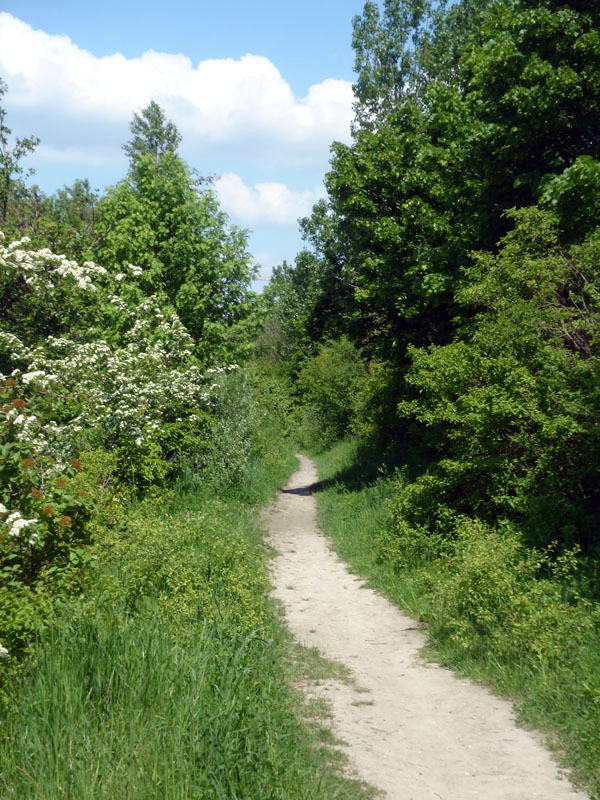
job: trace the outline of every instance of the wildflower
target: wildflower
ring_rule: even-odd
[[[26,468],[30,468],[35,466],[35,460],[29,457],[24,459],[21,462],[21,466]]]
[[[13,399],[12,404],[15,408],[20,409],[24,409],[27,405],[25,401],[21,398],[17,398]]]
[[[43,492],[36,488],[32,488],[30,492],[31,497],[34,499],[42,499],[44,496]]]
[[[8,510],[1,502],[0,504],[0,514],[3,514],[8,512]]]
[[[58,513],[53,505],[47,505],[43,507],[42,512],[45,516],[50,517],[55,517]]]
[[[80,470],[82,467],[81,463],[78,459],[74,458],[72,458],[70,462],[72,467],[77,470]]]
[[[64,488],[63,489],[67,487],[67,483],[64,477],[61,476],[55,480],[55,485],[60,488]]]
[[[10,528],[8,535],[13,538],[19,536],[22,530],[37,522],[37,519],[26,519],[21,516],[20,512],[16,511],[7,518],[6,523]]]
[[[0,658],[6,658],[10,655],[8,650],[0,643]]]
[[[61,517],[57,520],[57,524],[64,528],[71,528],[72,526],[72,519],[70,516],[66,515],[61,515]]]
[[[36,370],[38,371],[33,371],[28,373],[24,373],[21,377],[24,384],[28,384],[32,381],[45,376],[44,372],[40,370]]]

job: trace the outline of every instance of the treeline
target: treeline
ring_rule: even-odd
[[[27,237],[30,249],[46,248],[81,264],[91,260],[105,267],[122,295],[128,291],[132,309],[150,295],[176,313],[194,341],[193,354],[205,364],[234,362],[248,355],[252,338],[254,295],[248,290],[255,268],[247,248],[247,231],[230,224],[208,180],[196,174],[177,153],[181,135],[153,100],[140,114],[135,114],[130,126],[132,137],[123,147],[130,161],[126,176],[102,195],[92,189],[88,180],[80,180],[48,197],[36,186],[28,187],[22,177],[25,140],[30,150],[35,148],[37,139],[17,140],[11,151],[8,146],[10,131],[2,114],[2,138],[5,143],[0,168],[2,175],[2,228],[6,243]],[[64,304],[59,294],[33,298],[41,307],[27,313],[26,292],[16,276],[11,283],[3,281],[0,303],[4,329],[26,329],[31,339],[60,334],[78,324],[80,339],[95,323],[94,331],[104,331],[112,327],[94,311],[81,313],[75,302]],[[131,274],[130,264],[139,269],[139,274]],[[0,98],[8,88],[2,84]]]
[[[468,0],[434,6],[420,0],[384,0],[382,9],[370,1],[354,22],[357,81],[353,143],[333,145],[326,197],[301,224],[307,245],[293,263],[280,266],[265,294],[271,311],[259,339],[260,350],[288,373],[301,408],[300,436],[319,461],[320,483],[315,487],[322,525],[344,558],[391,599],[427,624],[432,657],[515,698],[519,718],[547,732],[553,747],[595,797],[600,796],[600,612],[599,472],[600,454],[600,5],[586,0]]]
[[[14,656],[27,644],[41,597],[54,596],[53,584],[68,581],[63,573],[85,559],[95,511],[103,490],[99,482],[109,453],[116,493],[140,494],[165,486],[190,464],[198,472],[209,471],[221,413],[237,392],[242,420],[245,388],[238,362],[246,360],[251,347],[257,300],[249,288],[254,267],[247,250],[247,233],[230,225],[211,188],[190,169],[177,152],[180,135],[154,101],[131,121],[132,139],[124,146],[130,161],[127,175],[100,198],[84,179],[50,197],[24,184],[22,160],[36,145],[36,139],[17,139],[12,150],[4,111],[1,116],[3,229],[0,244],[0,395],[2,412],[0,502],[0,644]],[[228,468],[234,473],[253,445],[244,441]]]
[[[154,102],[132,119],[128,172],[118,184],[99,196],[84,179],[48,197],[26,182],[25,158],[37,144],[36,138],[11,140],[5,113],[0,109],[0,442],[0,795],[4,798],[256,798],[365,797],[362,787],[338,774],[331,751],[322,745],[328,731],[307,726],[298,693],[290,687],[317,662],[295,654],[272,605],[258,510],[295,468],[287,422],[292,410],[288,389],[272,369],[250,361],[261,309],[249,286],[254,271],[245,233],[230,224],[208,182],[198,177],[178,155],[179,133]]]
[[[356,364],[351,344],[369,369],[358,391],[354,378],[347,385],[344,409],[324,438],[348,427],[392,441],[407,436],[429,456],[429,466],[402,495],[403,518],[419,532],[452,537],[465,516],[494,525],[503,520],[517,527],[527,545],[580,549],[598,556],[599,461],[598,346],[600,271],[600,7],[586,0],[463,0],[447,7],[414,0],[385,1],[382,11],[370,1],[353,23],[357,78],[353,143],[333,145],[331,167],[326,177],[327,196],[301,224],[307,245],[292,264],[279,267],[267,292],[272,316],[261,337],[263,351],[289,364],[315,402],[329,408],[325,390],[320,398],[314,380],[304,380],[335,348],[343,362]]]

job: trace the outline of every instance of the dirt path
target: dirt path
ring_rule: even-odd
[[[289,627],[299,641],[350,667],[355,682],[325,681],[315,690],[332,702],[335,732],[349,745],[345,748],[360,777],[383,790],[388,800],[498,800],[584,800],[587,796],[575,791],[566,779],[560,778],[556,764],[534,736],[514,724],[511,706],[477,685],[435,665],[424,664],[417,655],[425,640],[415,623],[349,573],[317,530],[315,503],[309,488],[318,478],[312,461],[300,456],[301,467],[267,514],[270,542],[279,554],[272,561],[273,594],[284,604]]]

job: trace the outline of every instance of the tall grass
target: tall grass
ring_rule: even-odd
[[[148,599],[139,614],[119,614],[112,604],[99,603],[92,613],[77,614],[45,639],[35,670],[13,712],[5,722],[5,736],[2,748],[2,796],[8,798],[140,798],[251,798],[318,797],[318,781],[301,770],[296,750],[303,742],[291,696],[277,671],[277,660],[281,655],[281,642],[264,640],[260,635],[240,635],[213,625],[189,629],[186,635],[175,637],[161,623],[155,600]]]
[[[415,470],[407,451],[405,464],[392,466],[374,449],[369,449],[356,440],[346,440],[317,457],[320,480],[316,493],[321,527],[331,537],[338,552],[354,569],[397,605],[427,623],[430,655],[448,666],[491,685],[498,692],[513,697],[521,721],[545,731],[557,754],[595,798],[600,797],[600,608],[596,602],[579,597],[573,585],[574,577],[565,561],[550,565],[541,555],[526,551],[511,530],[493,530],[474,521],[466,521],[455,542],[437,543],[425,540],[398,519],[396,497]]]
[[[105,542],[89,594],[70,606],[38,642],[32,659],[2,717],[0,731],[0,797],[17,799],[74,800],[184,800],[209,798],[249,800],[361,797],[361,788],[339,776],[333,767],[334,755],[314,747],[312,729],[303,721],[299,695],[290,687],[291,645],[268,598],[265,556],[254,511],[234,502],[204,499],[203,508],[172,513],[145,505],[132,512],[127,524]]]

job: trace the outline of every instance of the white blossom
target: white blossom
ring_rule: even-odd
[[[10,515],[4,523],[11,526],[7,536],[14,538],[19,537],[22,531],[31,525],[36,523],[37,519],[26,519],[21,516],[20,512],[17,511]]]
[[[55,475],[65,468],[70,458],[86,447],[127,447],[133,452],[142,447],[167,423],[186,421],[193,425],[204,417],[198,411],[214,411],[221,386],[218,378],[237,366],[216,366],[204,371],[193,360],[193,339],[177,315],[163,313],[158,299],[150,296],[134,309],[122,298],[113,295],[107,299],[122,317],[124,339],[119,347],[102,340],[90,342],[73,341],[65,336],[49,337],[43,346],[29,348],[14,334],[0,330],[0,345],[17,362],[27,366],[13,370],[11,378],[33,398],[39,390],[49,391],[59,407],[63,393],[76,401],[68,405],[73,409],[71,418],[53,416],[45,411],[43,418],[35,413],[35,403],[29,401],[24,411],[12,406],[0,412],[0,422],[9,423],[2,430],[8,431],[31,452],[52,456],[56,463],[47,469]],[[95,291],[94,279],[106,275],[106,270],[90,261],[80,265],[46,249],[28,250],[24,239],[6,246],[0,234],[0,268],[30,280],[32,289],[51,291],[64,280],[84,291]],[[38,520],[25,518],[20,511],[13,511],[0,525],[16,543],[34,545],[39,534],[31,528]],[[142,273],[141,268],[129,264],[129,272],[136,277]],[[0,514],[8,514],[8,509],[0,503]],[[115,279],[121,281],[127,277],[121,272]],[[0,384],[10,377],[0,374]]]

